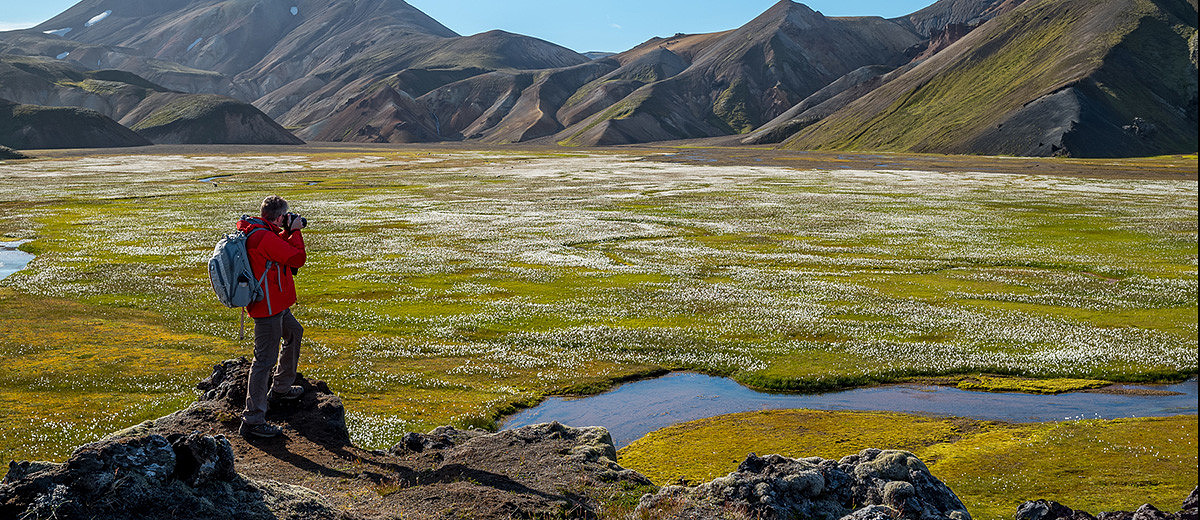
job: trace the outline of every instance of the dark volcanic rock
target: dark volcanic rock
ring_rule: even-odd
[[[0,517],[107,520],[164,518],[183,519],[217,519],[232,518],[257,519],[284,518],[340,519],[350,517],[339,512],[318,495],[303,488],[271,482],[256,482],[238,476],[233,470],[233,453],[227,438],[220,436],[196,435],[176,435],[173,440],[154,434],[118,439],[108,439],[79,447],[64,464],[33,462],[10,463],[8,474],[0,485]]]
[[[148,421],[111,434],[108,438],[117,439],[154,433],[166,436],[221,426],[228,431],[235,431],[240,424],[241,413],[244,407],[247,381],[251,362],[243,357],[226,361],[214,366],[211,375],[196,385],[202,393],[197,401],[187,408],[157,419]],[[309,440],[322,446],[341,447],[351,444],[345,420],[345,410],[339,397],[334,394],[325,382],[308,378],[299,373],[294,384],[305,389],[305,393],[297,401],[272,403],[267,414],[268,421],[282,425]]]
[[[1041,499],[1024,502],[1019,506],[1015,515],[1015,520],[1197,520],[1197,493],[1199,488],[1195,488],[1183,502],[1181,511],[1170,513],[1162,511],[1150,504],[1144,504],[1135,511],[1120,511],[1102,512],[1095,516],[1084,511],[1074,510],[1057,502]]]
[[[695,487],[666,486],[656,494],[644,497],[638,507],[639,512],[672,511],[670,518],[716,518],[724,511],[734,510],[753,518],[796,518],[836,520],[848,517],[861,520],[889,518],[970,520],[970,516],[961,502],[952,491],[930,473],[921,461],[908,452],[868,449],[837,461],[813,457],[796,460],[776,455],[761,457],[751,454],[734,473]]]
[[[1014,518],[1017,520],[1052,520],[1056,519],[1071,520],[1092,520],[1095,518],[1086,512],[1073,510],[1057,502],[1040,499],[1039,500],[1026,502],[1019,506]]]
[[[311,489],[270,481],[249,479],[235,472],[235,453],[225,435],[209,435],[197,430],[236,429],[244,403],[250,362],[241,358],[215,365],[211,376],[196,385],[203,392],[196,403],[181,411],[115,433],[102,440],[78,448],[65,463],[13,462],[0,488],[0,518],[115,519],[217,519],[238,518],[257,519],[280,518],[347,519],[356,517],[343,512]],[[340,399],[322,382],[309,379],[300,374],[295,382],[306,390],[304,395],[297,403],[272,406],[267,419],[282,423],[306,438],[330,446],[344,446],[350,443]]]
[[[268,421],[282,422],[296,429],[302,435],[325,446],[343,446],[351,444],[345,420],[345,410],[339,397],[333,393],[325,382],[307,378],[299,373],[294,384],[303,387],[305,392],[301,398],[291,403],[272,404],[267,416]],[[203,393],[197,403],[182,411],[144,424],[138,427],[167,428],[175,424],[187,425],[196,422],[219,422],[238,423],[245,403],[246,386],[251,362],[244,357],[225,361],[214,367],[212,375],[196,385]]]

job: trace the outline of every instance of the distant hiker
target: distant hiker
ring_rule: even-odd
[[[293,386],[296,376],[303,328],[289,309],[297,301],[293,276],[306,260],[305,247],[300,229],[306,225],[306,220],[293,213],[288,213],[288,203],[279,196],[270,196],[263,200],[260,210],[261,218],[243,217],[237,224],[237,230],[247,234],[246,247],[254,277],[265,285],[265,297],[246,306],[246,311],[254,320],[254,357],[249,376],[242,422],[239,432],[244,436],[273,437],[281,434],[281,429],[266,422],[265,416],[269,403],[298,399],[305,393],[301,386]],[[257,228],[270,232],[254,232]]]

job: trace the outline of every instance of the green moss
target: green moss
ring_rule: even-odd
[[[590,122],[578,131],[569,137],[559,142],[560,145],[567,146],[573,146],[578,144],[578,138],[582,135],[601,123],[611,120],[618,120],[627,118],[633,115],[650,96],[648,92],[642,92],[633,94],[625,98],[606,109],[597,116],[593,116]]]
[[[231,106],[240,107],[241,103],[225,96],[213,95],[190,95],[170,102],[156,110],[132,126],[131,129],[138,131],[168,126],[183,121],[189,121],[203,123],[218,113],[221,108]],[[211,124],[220,124],[216,120]]]
[[[963,151],[972,138],[1002,122],[1003,118],[1029,102],[1068,86],[1087,88],[1088,82],[1114,78],[1112,85],[1127,85],[1128,91],[1109,93],[1116,113],[1159,114],[1163,109],[1156,99],[1177,99],[1130,78],[1153,77],[1163,85],[1186,85],[1182,75],[1192,76],[1184,52],[1155,58],[1153,54],[1171,44],[1161,38],[1168,30],[1147,29],[1165,15],[1151,2],[1107,2],[1098,7],[1095,3],[1058,0],[1025,4],[986,27],[990,37],[943,70],[906,84],[885,85],[870,96],[876,105],[857,104],[803,130],[785,142],[785,146],[823,149],[856,150]],[[1119,55],[1129,46],[1139,47],[1141,58],[1125,67]],[[1136,34],[1140,31],[1155,35],[1149,44]],[[1161,148],[1187,150],[1188,146],[1174,145]],[[1195,135],[1190,135],[1190,149],[1195,149]],[[885,108],[879,101],[891,99]],[[914,77],[920,70],[905,76]]]
[[[744,81],[737,79],[718,95],[713,105],[713,113],[727,126],[737,133],[741,134],[748,133],[756,127],[756,118],[750,114],[750,92]]]
[[[60,82],[59,85],[77,88],[87,92],[106,96],[127,94],[144,96],[148,94],[145,89],[122,82],[93,79],[89,78],[78,82]]]
[[[78,388],[94,395],[143,396],[145,384],[167,395],[190,388],[212,363],[250,351],[237,339],[238,314],[212,299],[203,264],[217,238],[268,193],[279,193],[310,219],[308,263],[298,274],[300,302],[294,309],[307,331],[302,370],[329,382],[347,403],[356,442],[371,447],[391,445],[399,435],[447,424],[494,426],[496,418],[553,393],[596,393],[618,382],[680,368],[733,377],[745,385],[780,390],[824,390],[920,376],[990,373],[1028,377],[999,386],[1060,388],[1050,377],[1126,381],[1173,377],[1195,372],[1195,187],[1185,181],[1115,181],[975,175],[854,177],[812,170],[802,175],[722,167],[701,175],[691,168],[641,160],[635,151],[563,157],[554,151],[403,150],[365,146],[339,152],[167,157],[148,156],[42,160],[14,165],[0,181],[0,232],[35,239],[21,247],[38,255],[28,268],[0,282],[10,296],[0,302],[0,389]],[[11,423],[0,446],[18,454],[22,442],[45,431]],[[952,364],[926,354],[947,349],[982,363]],[[1037,355],[1048,350],[1069,353],[1065,362],[1048,367]],[[87,404],[72,397],[63,401],[63,414]],[[1148,169],[1175,159],[1131,161]],[[225,174],[216,187],[195,179]],[[104,174],[76,174],[82,168],[104,168]]]
[[[934,378],[913,377],[904,379],[907,381],[952,386],[965,390],[996,392],[1019,392],[1037,394],[1057,394],[1099,388],[1113,384],[1109,381],[1089,379],[1057,378],[1035,379],[1014,376],[1009,376],[989,374],[974,374],[957,376]]]

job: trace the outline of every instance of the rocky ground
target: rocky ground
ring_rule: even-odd
[[[1133,511],[1102,512],[1095,516],[1085,511],[1072,509],[1055,501],[1042,499],[1024,502],[1018,509],[1014,517],[1015,520],[1197,520],[1198,503],[1200,503],[1197,492],[1195,488],[1184,501],[1181,510],[1173,513],[1161,511],[1152,505],[1146,504]]]
[[[655,486],[641,474],[618,466],[612,439],[603,427],[574,428],[552,422],[494,433],[440,427],[427,434],[409,433],[389,450],[365,450],[351,443],[341,401],[323,382],[299,377],[306,394],[297,402],[274,406],[267,419],[282,426],[286,435],[276,439],[248,440],[236,435],[249,364],[244,358],[216,364],[211,376],[197,385],[203,395],[187,409],[119,432],[77,449],[65,463],[13,462],[0,487],[0,518],[43,519],[126,519],[293,518],[299,519],[450,518],[763,518],[969,520],[970,516],[953,492],[929,473],[923,462],[907,452],[869,449],[837,460],[749,455],[736,472],[697,486]],[[1088,520],[1094,517],[1045,500],[1023,504],[1017,520]],[[1132,513],[1100,513],[1099,520],[1195,520],[1195,490],[1181,513],[1162,513],[1148,505]]]

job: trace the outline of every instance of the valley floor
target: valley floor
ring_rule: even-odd
[[[238,314],[212,299],[204,267],[215,241],[268,194],[280,194],[309,219],[309,261],[299,274],[297,316],[307,328],[301,370],[331,383],[346,403],[356,445],[389,447],[406,431],[425,431],[444,424],[493,427],[497,418],[552,394],[593,393],[620,381],[678,369],[729,376],[748,386],[783,391],[812,391],[925,377],[983,373],[1112,381],[1177,381],[1196,372],[1197,297],[1196,156],[1112,161],[782,152],[763,150],[675,147],[566,150],[562,148],[314,144],[301,147],[153,147],[97,151],[39,151],[36,159],[0,162],[0,241],[29,240],[19,247],[37,257],[0,286],[0,459],[62,459],[73,447],[117,429],[176,410],[195,399],[192,385],[220,360],[250,354],[237,338]]]

